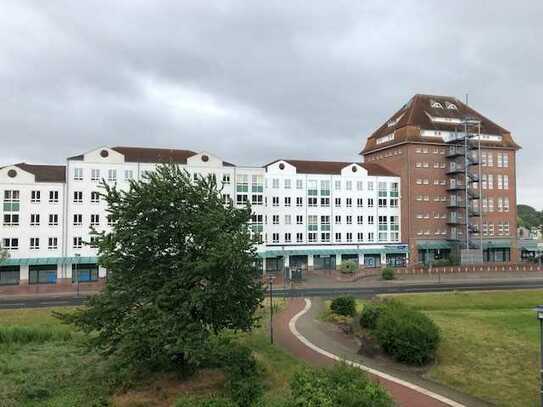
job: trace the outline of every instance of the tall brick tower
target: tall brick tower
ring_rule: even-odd
[[[465,261],[464,253],[479,252],[485,262],[498,262],[517,261],[519,256],[516,237],[517,220],[516,199],[516,151],[520,148],[514,141],[510,132],[455,98],[446,96],[423,95],[417,94],[368,137],[366,144],[361,153],[365,162],[375,162],[401,175],[402,240],[409,245],[410,263],[426,263],[449,258],[454,261]]]

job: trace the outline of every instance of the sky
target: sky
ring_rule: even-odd
[[[468,92],[471,106],[510,131],[522,148],[517,155],[518,201],[543,209],[541,182],[543,144],[539,133],[543,116],[542,1],[340,1],[108,1],[2,0],[0,7],[0,165],[18,162],[62,164],[66,158],[104,145],[122,145],[177,148],[209,152],[240,165],[261,165],[278,158],[355,161],[368,136],[416,93],[454,96],[462,100]]]

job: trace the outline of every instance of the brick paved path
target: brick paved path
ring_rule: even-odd
[[[298,358],[302,359],[314,366],[327,366],[334,365],[335,361],[307,347],[293,335],[289,329],[288,325],[293,316],[302,310],[305,305],[304,299],[298,298],[289,300],[287,308],[276,316],[274,320],[274,334],[275,343],[285,349]],[[443,407],[447,405],[430,397],[396,383],[375,376],[371,376],[377,381],[383,385],[396,402],[398,406],[407,407]]]

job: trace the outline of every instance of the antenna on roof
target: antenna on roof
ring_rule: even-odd
[[[465,104],[468,105],[469,105],[469,95],[467,92],[465,95]]]

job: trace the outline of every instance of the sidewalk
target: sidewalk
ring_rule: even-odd
[[[483,407],[487,404],[459,393],[433,382],[429,382],[412,373],[390,369],[389,367],[380,365],[371,360],[367,360],[358,354],[359,346],[355,339],[340,332],[334,325],[321,322],[317,318],[323,307],[321,300],[315,300],[314,306],[310,308],[308,312],[300,317],[297,322],[296,327],[300,334],[315,345],[346,360],[356,362],[399,378],[456,401],[466,406]],[[295,356],[302,359],[315,366],[327,366],[334,365],[335,361],[304,345],[290,330],[288,326],[290,320],[305,307],[304,299],[294,299],[289,301],[287,309],[278,315],[274,323],[277,344],[286,349]],[[395,382],[390,381],[379,377],[371,376],[386,388],[399,406],[412,407],[442,407],[447,405],[438,400]]]

